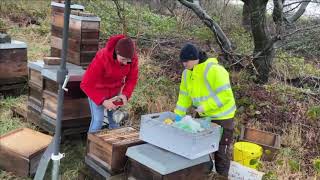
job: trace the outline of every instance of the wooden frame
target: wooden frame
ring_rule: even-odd
[[[242,141],[251,142],[259,145],[263,147],[264,152],[262,158],[264,160],[268,161],[272,161],[272,160],[276,154],[276,153],[280,148],[281,144],[280,135],[273,133],[268,132],[242,126],[241,129],[241,134],[239,140]]]

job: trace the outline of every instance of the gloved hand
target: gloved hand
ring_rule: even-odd
[[[176,114],[175,118],[175,122],[177,122],[181,121],[181,120],[183,117],[179,115]]]
[[[203,113],[204,111],[204,110],[203,106],[198,106],[197,109],[194,110],[199,113]]]

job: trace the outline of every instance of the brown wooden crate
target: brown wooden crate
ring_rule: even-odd
[[[40,107],[44,106],[43,105],[42,90],[40,92],[39,89],[35,88],[34,88],[31,86],[29,86],[28,97],[28,101],[30,101]]]
[[[68,91],[64,93],[64,98],[67,99],[76,99],[85,98],[87,97],[85,93],[81,90],[80,85],[80,81],[69,81],[66,87],[68,90]],[[54,81],[50,79],[44,78],[44,85],[43,89],[47,91],[52,93],[55,97],[56,96],[58,95],[58,91],[59,85]]]
[[[76,52],[80,52],[80,48],[81,44],[80,45],[80,40],[74,39],[69,38],[68,41],[68,50],[71,50]],[[62,49],[62,38],[57,37],[53,36],[51,36],[51,47],[53,47],[58,49]]]
[[[81,35],[82,39],[94,39],[99,40],[99,31],[94,31],[92,32],[81,32]]]
[[[63,28],[64,22],[64,18],[63,14],[59,13],[56,13],[51,16],[52,21],[52,25],[62,28]],[[76,19],[70,18],[69,23],[69,29],[72,30],[80,30],[81,28],[81,21]]]
[[[12,61],[14,62],[0,62],[0,77],[3,78],[10,78],[23,77],[27,77],[28,72],[27,69],[27,61],[23,62],[16,62]]]
[[[276,153],[280,148],[281,144],[280,140],[280,136],[277,134],[272,133],[255,129],[242,126],[241,129],[241,134],[239,140],[244,141],[251,142],[259,145],[263,147],[264,152],[262,158],[263,160],[270,161],[275,157]],[[270,151],[272,153],[268,153],[266,150]]]
[[[28,81],[29,85],[30,86],[34,88],[37,88],[39,90],[41,89],[42,91],[43,85],[43,79],[40,71],[34,70],[36,69],[30,69],[29,67],[29,72],[28,79],[29,77]]]
[[[43,58],[44,64],[49,65],[60,65],[61,58],[59,57],[45,57]]]
[[[4,135],[0,136],[0,167],[5,170],[13,172],[20,176],[28,176],[34,173],[37,165],[43,152],[47,147],[51,141],[53,137],[38,132],[27,128],[21,128],[23,129],[18,129],[10,132]]]
[[[204,163],[191,167],[165,175],[162,175],[159,173],[130,158],[129,159],[128,168],[126,168],[126,174],[128,174],[128,177],[131,178],[142,180],[203,180],[208,179],[207,173],[208,174],[209,172],[209,162]]]
[[[17,84],[21,84],[26,83],[27,79],[27,77],[15,77],[13,78],[0,78],[0,85],[4,85]]]
[[[0,63],[18,62],[27,62],[27,49],[25,48],[20,48],[18,49],[0,49]]]
[[[95,56],[95,55],[97,51],[88,51],[76,52],[69,49],[68,52],[67,57],[68,55],[68,59],[67,59],[69,63],[75,64],[83,67],[89,65]],[[51,56],[58,56],[58,58],[61,54],[61,50],[53,47],[51,47]]]
[[[87,32],[94,32],[99,31],[100,26],[100,22],[90,21],[82,21],[81,27],[82,31]]]
[[[51,28],[51,35],[59,38],[63,38],[63,28],[52,25]],[[68,34],[69,36],[68,37],[72,39],[75,39],[80,40],[82,36],[81,30],[73,30],[69,29],[69,34]]]
[[[64,100],[63,113],[62,120],[72,120],[84,118],[90,118],[91,116],[88,100],[87,98],[81,98],[79,99],[66,99]],[[56,119],[57,115],[57,110],[58,96],[48,91],[44,90],[43,94],[44,102],[43,109],[43,113],[54,119]]]
[[[138,131],[130,127],[121,128],[112,130],[103,130],[96,133],[92,133],[88,134],[87,151],[87,155],[94,157],[100,161],[104,168],[108,169],[109,172],[114,173],[118,173],[123,171],[127,158],[125,154],[128,147],[145,143],[139,139]]]

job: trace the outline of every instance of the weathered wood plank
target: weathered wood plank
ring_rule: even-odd
[[[101,161],[104,162],[103,168],[107,168],[109,172],[116,173],[123,172],[125,164],[127,160],[125,154],[128,147],[144,143],[143,141],[139,140],[139,136],[138,131],[134,129],[129,127],[124,127],[126,128],[122,128],[111,130],[103,130],[99,132],[95,133],[88,133],[88,139],[87,154],[92,154],[96,157]]]
[[[27,81],[29,81],[29,85],[34,88],[42,89],[43,87],[43,79],[40,71],[39,71],[32,69],[29,68],[29,77],[28,75],[29,80]]]
[[[27,68],[27,63],[26,61],[24,62],[7,62],[5,63],[1,62],[0,65],[0,77],[3,78],[11,78],[22,77],[26,77],[28,73]]]
[[[59,38],[63,38],[63,28],[52,25],[51,28],[51,35]],[[69,33],[69,38],[74,39],[76,39],[80,40],[82,36],[81,30],[71,30],[70,28]]]
[[[263,149],[265,152],[262,157],[263,160],[270,161],[275,157],[276,153],[280,148],[281,143],[280,140],[280,136],[277,134],[272,133],[255,129],[250,128],[243,126],[241,128],[241,134],[239,139],[242,141],[245,141],[255,143],[263,147]]]
[[[80,52],[80,41],[78,40],[73,39],[69,38],[68,41],[68,50],[71,50],[76,52]],[[53,36],[51,36],[51,47],[53,47],[57,49],[62,49],[62,38],[57,37]]]
[[[25,48],[21,48],[17,49],[1,49],[0,52],[0,63],[18,62],[27,62],[27,49]]]
[[[2,136],[0,136],[1,143],[0,144],[0,167],[5,170],[13,172],[20,176],[24,176],[25,177],[33,174],[34,173],[41,156],[45,149],[51,141],[52,137],[27,128],[22,128]]]
[[[44,57],[43,60],[46,65],[60,65],[61,58],[59,57]]]

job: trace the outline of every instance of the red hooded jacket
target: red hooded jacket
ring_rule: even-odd
[[[86,93],[86,95],[98,105],[101,105],[105,99],[109,99],[121,93],[125,95],[129,99],[136,85],[138,78],[138,58],[135,50],[134,56],[131,63],[126,65],[121,64],[115,59],[113,55],[115,47],[119,39],[127,37],[123,35],[116,35],[109,38],[107,42],[105,47],[97,52],[96,55],[87,69],[80,85],[81,89]]]

